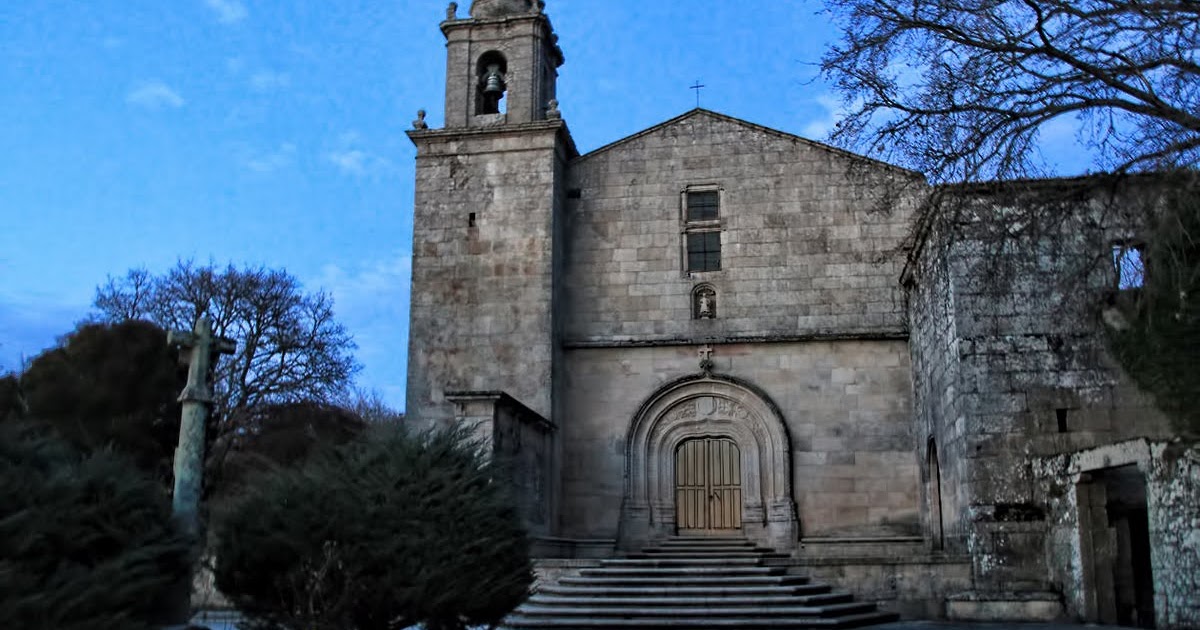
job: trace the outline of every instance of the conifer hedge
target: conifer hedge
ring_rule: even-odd
[[[29,426],[6,423],[0,426],[0,627],[27,630],[139,630],[153,628],[172,584],[187,576],[189,557],[188,543],[172,522],[169,501],[158,482],[143,475],[131,462],[108,451],[82,455],[63,442]]]
[[[527,596],[532,577],[528,539],[509,495],[497,480],[504,478],[462,429],[415,435],[393,425],[374,428],[357,441],[313,455],[302,467],[269,472],[223,509],[216,528],[216,584],[258,627],[312,630],[384,630],[422,624],[429,630],[455,630],[470,626],[495,625]]]

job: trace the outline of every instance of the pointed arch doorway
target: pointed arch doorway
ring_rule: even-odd
[[[685,440],[677,447],[675,456],[676,512],[677,532],[681,535],[729,535],[740,533],[742,528],[741,458],[739,449],[735,441],[728,437],[702,437]]]

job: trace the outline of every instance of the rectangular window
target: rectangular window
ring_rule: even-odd
[[[719,191],[699,191],[697,192],[688,192],[686,196],[687,204],[686,220],[690,222],[697,221],[710,221],[719,219]]]
[[[687,271],[692,272],[720,271],[721,249],[721,233],[717,231],[709,231],[707,232],[691,232],[687,234]]]
[[[1145,271],[1143,257],[1144,252],[1140,246],[1128,243],[1118,243],[1113,246],[1113,259],[1116,283],[1119,290],[1141,288],[1144,283]]]
[[[721,271],[722,265],[721,259],[722,239],[722,191],[719,185],[714,184],[689,185],[681,192],[680,205],[680,214],[684,256],[683,263],[685,273]]]

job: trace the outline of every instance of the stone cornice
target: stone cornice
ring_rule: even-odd
[[[498,136],[515,136],[538,132],[554,131],[560,133],[564,141],[567,161],[578,157],[578,152],[566,122],[559,119],[521,123],[500,124],[478,127],[458,127],[435,129],[413,129],[405,132],[412,142],[419,145],[421,141],[451,141],[463,138]]]
[[[820,332],[796,334],[743,335],[677,337],[641,337],[633,338],[611,337],[571,338],[563,340],[562,345],[565,349],[651,347],[710,344],[715,345],[793,342],[842,341],[907,341],[910,335],[907,331],[889,330],[880,331],[848,332]]]

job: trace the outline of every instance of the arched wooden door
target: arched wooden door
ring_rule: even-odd
[[[676,452],[676,520],[678,533],[687,535],[727,534],[742,530],[741,458],[737,444],[729,438],[698,438],[682,442]]]

